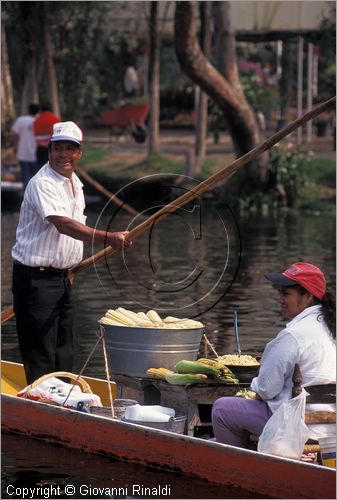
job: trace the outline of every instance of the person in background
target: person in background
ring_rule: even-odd
[[[34,120],[33,127],[37,150],[36,148],[37,169],[41,168],[44,164],[48,162],[49,148],[48,150],[49,141],[53,131],[53,124],[60,122],[60,118],[54,114],[53,115],[51,105],[48,101],[41,103],[41,112],[38,117]]]
[[[12,127],[12,131],[14,134],[14,151],[21,168],[21,178],[25,188],[26,187],[30,179],[36,172],[36,145],[33,130],[33,124],[35,117],[39,111],[39,104],[30,103],[28,110],[28,115],[21,116],[16,119]]]
[[[125,92],[125,96],[128,97],[135,97],[139,88],[139,78],[138,73],[136,69],[133,65],[129,64],[126,68],[123,81]]]
[[[291,398],[293,384],[292,380],[295,364],[299,364],[303,386],[323,386],[336,383],[336,306],[334,296],[327,290],[325,277],[321,270],[310,263],[297,262],[281,273],[271,273],[264,275],[278,291],[282,314],[289,321],[273,340],[268,343],[262,356],[259,373],[251,382],[251,390],[256,393],[256,399],[252,400],[235,397],[224,397],[215,401],[212,411],[212,422],[216,441],[240,447],[249,448],[249,434],[260,435],[267,421],[283,402]],[[335,426],[330,424],[309,426],[310,438],[315,439],[335,433]],[[325,411],[335,411],[336,404],[325,406]],[[307,410],[313,409],[307,404]]]
[[[68,277],[68,271],[79,264],[83,256],[83,242],[100,243],[118,249],[131,244],[126,238],[127,232],[109,232],[95,229],[85,225],[83,185],[74,172],[76,166],[82,155],[82,130],[73,122],[62,122],[54,125],[49,145],[49,160],[30,181],[26,189],[21,208],[15,244],[12,250],[13,264],[13,283],[12,287],[18,339],[28,384],[45,374],[57,371],[73,371],[73,316],[72,285]]]

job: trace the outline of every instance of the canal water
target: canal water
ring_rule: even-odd
[[[293,262],[301,260],[315,263],[325,272],[330,286],[335,287],[335,213],[311,214],[286,211],[277,211],[263,215],[255,212],[241,214],[224,205],[218,205],[202,200],[155,223],[150,230],[136,239],[132,247],[122,254],[114,254],[77,276],[74,283],[74,292],[76,307],[76,353],[75,372],[79,371],[87,360],[97,339],[97,321],[106,311],[120,306],[135,311],[155,309],[163,316],[193,317],[205,323],[207,337],[218,354],[236,353],[233,319],[233,311],[237,310],[239,331],[242,353],[261,353],[266,343],[274,337],[284,324],[277,301],[277,293],[263,276],[267,272],[283,270]],[[141,481],[145,484],[172,484],[170,498],[248,498],[247,493],[224,491],[202,481],[186,479],[178,475],[164,473],[114,461],[107,458],[87,455],[15,436],[5,436],[3,438],[3,498],[11,498],[4,489],[8,484],[61,485],[63,489],[67,483],[89,484],[93,487],[104,484],[109,486]],[[11,262],[10,251],[15,239],[18,211],[2,209],[2,309],[11,304]],[[134,218],[108,204],[103,208],[89,208],[87,223],[101,229],[122,230],[135,227],[143,220],[141,216]],[[20,362],[15,331],[15,321],[11,320],[2,327],[2,359]],[[105,375],[102,351],[99,347],[90,358],[85,374],[100,377]],[[144,209],[143,215],[148,216],[159,208],[152,205]],[[86,246],[86,256],[101,249]]]

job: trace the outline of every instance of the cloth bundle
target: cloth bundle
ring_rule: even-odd
[[[83,403],[84,407],[89,408],[93,406],[102,407],[100,396],[90,393],[83,393],[79,386],[72,384],[63,382],[63,381],[55,377],[51,377],[40,383],[35,387],[28,386],[18,392],[17,396],[20,397],[32,400],[52,403],[57,404],[66,408],[77,408],[79,403]]]

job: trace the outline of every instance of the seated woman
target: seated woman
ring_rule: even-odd
[[[324,275],[320,269],[309,263],[297,262],[282,273],[270,273],[264,276],[277,288],[283,316],[290,320],[274,339],[267,344],[261,360],[259,375],[252,380],[251,389],[256,392],[256,399],[252,400],[235,397],[224,397],[215,401],[212,411],[212,419],[215,441],[241,447],[249,447],[249,435],[253,434],[259,436],[269,418],[283,402],[291,398],[292,380],[295,364],[299,364],[304,387],[331,384],[336,383],[336,351],[335,338],[336,322],[335,299],[327,289]],[[310,426],[310,438],[315,439],[323,435],[332,435],[336,432],[333,424]],[[324,405],[324,411],[335,411],[335,405]]]

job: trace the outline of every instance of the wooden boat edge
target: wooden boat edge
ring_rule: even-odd
[[[43,403],[26,400],[9,395],[2,395],[2,425],[3,429],[94,453],[113,455],[119,459],[181,472],[188,475],[206,479],[212,482],[226,486],[238,486],[249,491],[281,498],[299,498],[335,498],[335,471],[329,468],[276,457],[177,434],[79,412]]]

